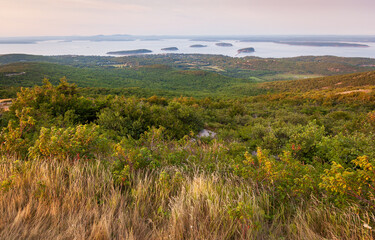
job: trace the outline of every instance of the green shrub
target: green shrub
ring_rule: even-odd
[[[361,156],[351,162],[356,166],[353,168],[345,168],[340,164],[333,162],[330,168],[325,170],[321,177],[322,181],[319,186],[334,195],[338,195],[341,199],[346,200],[351,199],[359,202],[363,204],[368,205],[373,208],[375,208],[375,174],[374,161],[369,160],[367,156]]]
[[[301,125],[297,127],[295,131],[290,137],[289,142],[287,146],[287,150],[291,152],[294,158],[307,163],[312,163],[317,151],[317,146],[320,142],[325,134],[325,130],[324,126],[319,126],[315,120],[311,122],[304,126]]]
[[[310,165],[306,165],[297,160],[292,157],[291,153],[285,151],[278,161],[269,155],[267,151],[258,148],[256,157],[254,157],[248,153],[245,154],[245,159],[242,163],[234,165],[234,172],[238,175],[247,179],[249,179],[260,185],[267,186],[274,191],[277,200],[294,199],[303,195],[308,195],[317,190],[316,187],[319,181],[319,171]]]
[[[375,143],[373,137],[359,132],[353,132],[355,133],[347,134],[340,133],[334,137],[328,136],[323,137],[321,141],[317,145],[317,156],[324,162],[335,162],[340,164],[346,167],[353,166],[352,160],[353,160],[360,156],[365,155],[370,157],[374,157],[375,151]]]
[[[17,110],[15,113],[18,120],[10,120],[7,127],[2,129],[0,136],[0,153],[8,155],[18,155],[22,157],[25,157],[27,153],[27,150],[31,143],[32,133],[35,123],[35,119],[30,116],[31,108],[23,108],[21,112]]]
[[[41,128],[40,134],[33,147],[29,148],[29,154],[31,158],[40,157],[53,158],[57,160],[64,160],[68,158],[77,160],[82,159],[91,159],[98,155],[105,155],[109,149],[109,141],[100,134],[98,130],[100,128],[96,125],[78,125],[74,127],[64,128],[58,128],[54,127],[50,128]]]

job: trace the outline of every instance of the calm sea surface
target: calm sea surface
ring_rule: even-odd
[[[233,47],[224,47],[216,46],[214,42],[193,41],[186,39],[166,39],[162,40],[143,41],[139,40],[131,41],[104,41],[100,42],[86,41],[74,41],[70,42],[58,41],[45,41],[32,44],[0,44],[0,54],[22,53],[26,54],[43,55],[86,55],[109,56],[106,53],[110,51],[132,50],[139,49],[148,49],[154,52],[150,54],[173,53],[184,53],[189,54],[193,53],[206,54],[219,54],[233,57],[254,56],[262,57],[266,58],[271,57],[277,58],[313,55],[317,56],[324,55],[330,55],[346,57],[360,57],[375,58],[375,43],[363,43],[371,46],[367,48],[355,47],[322,47],[300,46],[293,46],[268,42],[241,42],[234,40],[222,40],[221,42],[233,43]],[[248,54],[236,54],[239,48],[254,47],[256,52]],[[179,51],[162,51],[161,48],[178,47]],[[190,48],[194,44],[208,45],[204,48]]]

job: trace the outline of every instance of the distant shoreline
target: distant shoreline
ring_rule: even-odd
[[[370,46],[365,44],[351,43],[333,42],[283,42],[279,41],[281,42],[276,42],[274,43],[283,44],[297,46],[304,46],[321,47],[370,47]]]
[[[0,44],[35,44],[38,42],[34,41],[23,41],[7,40],[0,40]]]

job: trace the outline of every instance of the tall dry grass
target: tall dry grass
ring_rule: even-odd
[[[164,173],[169,173],[165,179],[160,172],[137,172],[133,177],[131,187],[123,188],[116,187],[110,172],[101,161],[72,163],[68,161],[60,162],[49,160],[37,160],[30,162],[21,162],[14,159],[2,158],[0,165],[0,239],[373,239],[372,230],[363,226],[368,221],[374,221],[374,216],[369,213],[365,216],[359,216],[356,207],[340,210],[312,198],[300,206],[281,205],[276,207],[267,191],[255,188],[251,183],[244,182],[233,176],[223,176],[202,173],[184,174],[175,179],[173,174],[180,170],[172,168],[164,169]]]

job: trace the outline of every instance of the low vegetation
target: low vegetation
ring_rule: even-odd
[[[295,82],[275,82],[262,84],[258,87],[269,94],[233,98],[213,94],[209,97],[161,96],[138,96],[130,92],[113,94],[114,90],[95,88],[79,88],[64,78],[54,85],[46,78],[40,86],[19,89],[8,111],[0,110],[0,239],[21,239],[28,238],[79,239],[373,239],[375,223],[375,99],[373,72],[351,75],[338,76]],[[201,70],[178,70],[167,66],[154,65],[136,70],[147,74],[168,70],[174,76],[183,76],[189,79],[216,76]],[[215,137],[196,137],[203,128],[215,132]],[[207,87],[216,87],[208,80]],[[290,86],[298,86],[296,91]]]

